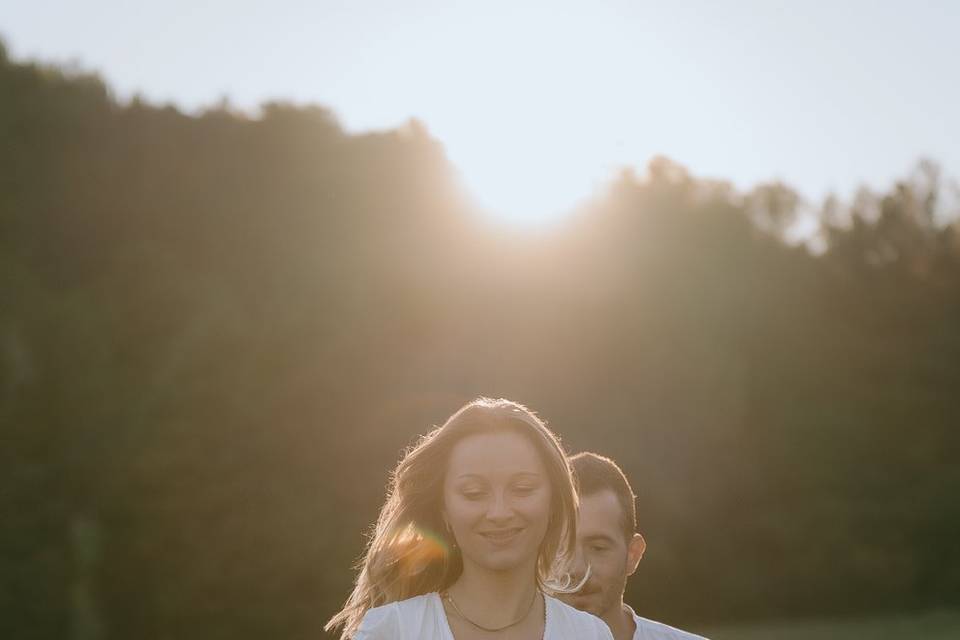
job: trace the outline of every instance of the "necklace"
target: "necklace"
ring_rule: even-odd
[[[532,609],[538,594],[538,590],[534,590],[534,594],[526,611],[520,618],[504,626],[498,627],[488,627],[481,625],[467,617],[458,606],[448,591],[443,591],[441,595],[444,599],[450,603],[459,616],[473,626],[481,630],[488,632],[497,632],[505,630],[514,626],[526,619]]]

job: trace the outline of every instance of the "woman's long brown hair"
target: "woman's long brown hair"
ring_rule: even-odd
[[[549,524],[538,553],[536,577],[540,589],[553,593],[570,591],[570,566],[575,553],[578,502],[570,467],[558,439],[540,418],[521,404],[505,399],[478,398],[459,409],[442,425],[421,438],[417,444],[407,450],[392,475],[388,496],[369,539],[363,558],[357,565],[358,573],[353,591],[342,608],[324,625],[327,632],[342,625],[341,640],[353,637],[365,613],[373,607],[448,588],[462,572],[462,558],[442,520],[443,484],[451,451],[460,440],[469,435],[507,430],[521,434],[535,445],[547,470],[552,489]]]

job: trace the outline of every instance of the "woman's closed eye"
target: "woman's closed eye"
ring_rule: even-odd
[[[538,487],[531,485],[518,485],[513,488],[514,493],[521,496],[526,496],[531,494],[536,491]]]

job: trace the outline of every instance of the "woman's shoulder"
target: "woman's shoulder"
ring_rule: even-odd
[[[612,636],[608,626],[600,619],[589,613],[580,610],[568,605],[557,599],[550,596],[545,596],[548,609],[548,616],[551,630],[555,630],[559,639],[573,638],[580,639],[612,640]]]
[[[436,605],[439,601],[436,593],[428,593],[369,609],[364,616],[355,636],[355,640],[371,640],[405,638],[436,638],[435,632],[438,628],[436,610]]]
[[[399,623],[398,602],[392,602],[384,605],[368,609],[365,613],[356,632],[353,636],[353,640],[371,640],[398,636],[400,627]]]

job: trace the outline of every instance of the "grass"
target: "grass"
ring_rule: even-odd
[[[866,617],[830,619],[815,619],[724,626],[697,630],[712,640],[907,640],[960,640],[960,610],[939,610],[914,614],[882,614]]]

